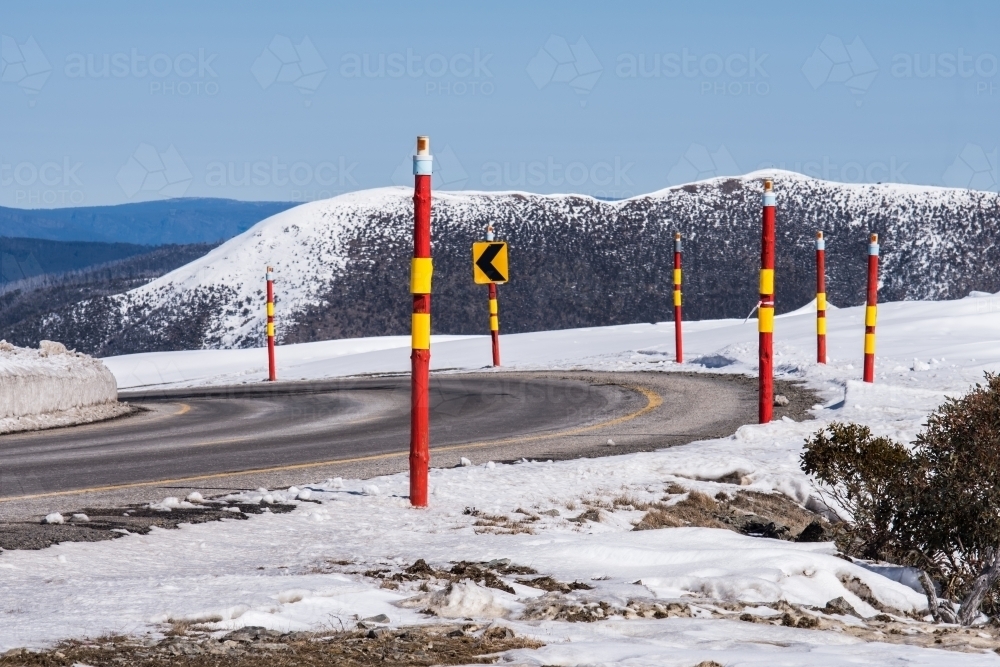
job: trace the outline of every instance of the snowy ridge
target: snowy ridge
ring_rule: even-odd
[[[483,298],[469,278],[469,245],[490,222],[511,245],[512,281],[501,289],[501,329],[514,332],[664,320],[670,315],[672,233],[678,229],[685,237],[685,310],[694,320],[745,316],[755,303],[761,176],[774,176],[778,201],[777,309],[787,313],[813,299],[813,241],[817,228],[827,232],[828,298],[846,306],[863,303],[867,235],[879,232],[882,251],[882,300],[955,298],[973,291],[1000,291],[1000,274],[982,269],[1000,262],[1000,249],[993,232],[1000,223],[1000,196],[994,193],[896,184],[854,185],[822,181],[772,169],[739,178],[717,178],[610,203],[583,196],[469,192],[434,193],[433,204],[435,272],[434,333],[471,334],[483,332],[482,313],[470,306]],[[411,190],[398,187],[357,192],[296,207],[267,219],[194,262],[126,294],[93,300],[49,316],[40,334],[101,355],[158,350],[251,347],[264,342],[263,270],[269,263],[276,267],[278,337],[284,343],[385,335],[406,335],[409,325],[407,292],[412,218]]]
[[[263,321],[258,308],[263,292],[263,273],[268,262],[281,265],[279,295],[275,308],[287,327],[295,322],[294,314],[305,306],[319,302],[321,288],[346,267],[345,244],[348,234],[376,210],[385,210],[404,205],[408,193],[402,188],[386,188],[380,190],[342,195],[334,199],[305,204],[268,218],[197,260],[128,293],[121,301],[121,313],[126,315],[133,304],[155,303],[181,293],[195,293],[210,286],[224,286],[227,290],[222,314],[213,321],[203,334],[222,348],[244,347],[247,340],[259,338]]]

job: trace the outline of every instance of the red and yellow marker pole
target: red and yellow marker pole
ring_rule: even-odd
[[[266,331],[269,366],[269,381],[276,381],[275,339],[274,310],[273,267],[267,265],[266,274]]]
[[[769,179],[764,182],[761,255],[759,286],[760,302],[758,314],[759,349],[759,423],[767,423],[771,421],[773,412],[773,337],[775,294],[774,267],[775,263],[775,239],[776,233],[775,210],[776,200],[771,179]]]
[[[877,301],[879,250],[878,234],[871,234],[868,255],[867,299],[865,315],[864,361],[863,382],[874,383],[875,352],[875,332],[877,313]]]
[[[489,294],[490,327],[492,342],[493,367],[500,367],[499,335],[498,314],[497,287],[496,283],[492,283],[488,284]]]
[[[673,281],[673,298],[675,329],[675,355],[676,363],[683,363],[682,312],[682,249],[681,234],[675,231],[674,238],[674,258]]]
[[[816,294],[817,314],[817,362],[821,364],[827,364],[826,343],[826,302],[825,279],[825,240],[822,231],[817,231],[816,238],[816,258],[817,280]]]
[[[431,191],[432,157],[429,150],[429,137],[419,136],[417,140],[417,151],[413,158],[413,172],[415,177],[414,204],[414,248],[411,269],[412,318],[411,389],[411,431],[409,460],[410,476],[410,505],[417,507],[426,507],[428,502],[429,438],[429,395],[430,321],[432,266],[430,238]]]
[[[496,283],[489,283],[488,287],[489,307],[489,320],[492,343],[492,347],[493,367],[500,367],[499,331],[498,314],[497,287]],[[494,241],[494,231],[492,225],[487,225],[486,241]]]

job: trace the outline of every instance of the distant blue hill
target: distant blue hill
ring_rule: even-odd
[[[237,235],[265,218],[298,205],[294,202],[250,202],[210,198],[182,198],[176,199],[105,206],[51,209],[20,209],[0,207],[0,236],[43,239],[59,241],[82,241],[147,245],[217,243]]]

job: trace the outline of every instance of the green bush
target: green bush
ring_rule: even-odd
[[[913,475],[914,459],[905,446],[885,437],[873,437],[868,427],[855,424],[833,423],[826,429],[815,434],[807,443],[801,458],[802,469],[823,483],[827,492],[851,515],[853,521],[839,530],[837,542],[842,551],[850,555],[873,560],[892,560],[897,558],[898,530],[901,515],[912,502],[905,479]]]
[[[838,538],[838,546],[849,555],[915,566],[924,570],[940,584],[943,598],[964,600],[960,620],[969,624],[980,607],[990,615],[1000,613],[1000,600],[995,585],[1000,578],[1000,375],[987,374],[985,382],[960,399],[949,399],[933,413],[911,447],[872,434],[866,426],[835,423],[808,439],[800,464],[851,516]]]

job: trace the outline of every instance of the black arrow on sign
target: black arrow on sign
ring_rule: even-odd
[[[476,262],[476,266],[485,274],[490,281],[497,282],[504,282],[506,278],[497,268],[493,266],[492,261],[504,247],[504,243],[495,243],[489,245]]]

